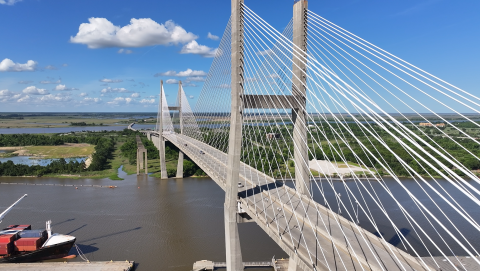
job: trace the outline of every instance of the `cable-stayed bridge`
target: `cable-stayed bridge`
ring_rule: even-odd
[[[254,220],[290,257],[289,270],[466,270],[463,260],[468,259],[470,266],[480,267],[479,244],[475,241],[480,229],[478,212],[480,180],[474,172],[480,168],[480,144],[473,131],[478,128],[479,98],[417,67],[349,32],[308,9],[308,1],[294,0],[292,19],[284,30],[278,31],[240,0],[232,0],[232,13],[196,106],[192,109],[180,82],[175,106],[168,106],[162,82],[156,131],[146,133],[160,151],[162,178],[167,178],[165,163],[165,142],[170,142],[180,150],[177,177],[182,177],[185,154],[226,191],[225,207],[226,261],[228,270],[243,270],[237,224]]]

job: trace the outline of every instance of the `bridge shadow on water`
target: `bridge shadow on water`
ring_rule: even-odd
[[[258,187],[248,189],[238,193],[238,196],[242,198],[244,198],[261,193],[263,192],[261,191],[267,191],[276,189],[282,187],[284,184],[280,182],[277,182],[273,183],[267,184],[260,186],[256,186]]]

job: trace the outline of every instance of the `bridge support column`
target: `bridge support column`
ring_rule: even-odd
[[[224,208],[226,251],[227,271],[243,271],[243,266],[237,220],[237,209],[238,187],[242,137],[242,123],[243,121],[242,114],[243,76],[243,6],[243,0],[232,0],[231,15],[231,73],[231,118],[229,138],[229,145],[227,163],[226,194]]]
[[[179,106],[179,110],[180,130],[180,134],[183,134],[183,121],[182,116],[183,118],[182,111],[182,83],[180,80],[179,83],[178,96]],[[177,171],[176,178],[183,178],[183,166],[184,154],[180,149],[179,151],[179,155],[177,167]]]
[[[310,182],[309,159],[308,155],[306,105],[306,65],[307,39],[307,18],[308,0],[298,0],[293,7],[293,42],[297,47],[293,54],[293,76],[292,80],[293,84],[292,93],[298,103],[300,108],[296,108],[292,109],[292,118],[294,125],[293,135],[296,189],[301,194],[309,196]]]
[[[160,121],[159,128],[159,143],[158,141],[159,147],[160,164],[161,172],[161,179],[167,179],[168,177],[166,169],[165,148],[165,142],[163,136],[163,94],[164,96],[163,89],[163,80],[161,80],[160,95],[160,106],[159,123]]]

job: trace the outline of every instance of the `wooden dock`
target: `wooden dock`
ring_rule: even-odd
[[[0,270],[4,271],[41,271],[45,270],[54,271],[121,271],[134,271],[134,261],[111,261],[109,262],[58,262],[36,263],[12,263],[0,264]]]

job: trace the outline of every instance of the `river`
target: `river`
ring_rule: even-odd
[[[15,185],[0,184],[0,210],[3,210],[24,194],[29,194],[3,221],[1,225],[6,226],[13,224],[32,224],[33,229],[45,228],[45,220],[51,219],[53,231],[76,236],[78,245],[90,261],[133,260],[139,264],[137,270],[157,270],[190,271],[195,261],[206,259],[221,262],[225,261],[223,214],[224,191],[209,178],[191,178],[162,180],[154,178],[138,178],[134,175],[128,176],[121,171],[122,181],[79,179],[33,178],[1,177],[0,182],[46,183],[84,185],[98,184],[119,186],[115,189],[87,187],[41,186]],[[275,255],[279,257],[286,257],[285,253],[254,223],[239,224],[243,252],[245,261],[268,261]]]

